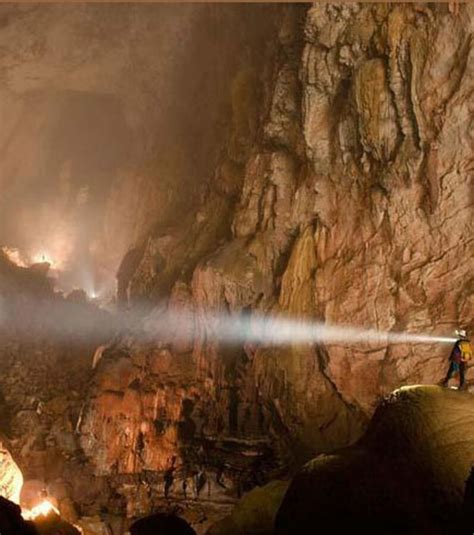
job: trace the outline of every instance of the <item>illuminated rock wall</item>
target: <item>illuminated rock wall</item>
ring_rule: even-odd
[[[20,500],[20,495],[23,483],[23,479],[22,474],[19,468],[12,458],[10,453],[0,444],[0,496],[19,504]]]
[[[248,344],[218,345],[210,335],[216,327],[205,318],[209,309],[237,318],[252,311],[382,329],[448,334],[460,323],[472,328],[472,103],[472,6],[464,3],[451,11],[447,4],[327,4],[312,6],[292,6],[274,13],[277,29],[250,48],[233,49],[240,61],[230,70],[225,89],[228,100],[224,124],[215,141],[219,156],[209,160],[214,168],[190,195],[192,202],[160,219],[162,196],[151,201],[150,211],[130,210],[130,223],[110,224],[110,236],[123,226],[129,251],[122,260],[118,280],[122,305],[150,307],[146,325],[154,325],[154,307],[176,306],[196,318],[188,333],[181,333],[178,326],[154,343],[131,335],[109,341],[93,374],[73,405],[83,456],[73,460],[69,475],[79,466],[75,497],[85,511],[98,511],[98,502],[128,517],[177,506],[201,533],[213,519],[227,511],[241,493],[263,481],[283,475],[312,454],[348,445],[361,435],[379,397],[404,384],[437,382],[443,377],[449,347],[440,345],[375,347],[338,345],[271,349]],[[150,200],[149,189],[127,180],[122,199]],[[155,182],[172,198],[180,197],[184,182]],[[142,216],[154,224],[152,232],[128,233]],[[123,206],[111,196],[110,207]],[[201,150],[195,135],[193,152]],[[185,93],[186,103],[195,97]]]
[[[242,443],[250,444],[256,464],[240,472],[250,485],[261,468],[263,479],[273,477],[279,469],[314,453],[350,444],[360,435],[379,397],[404,384],[437,382],[444,374],[449,347],[440,345],[375,347],[335,345],[315,348],[222,347],[213,342],[204,312],[209,309],[238,317],[242,312],[258,311],[382,329],[451,334],[457,324],[471,325],[473,307],[471,270],[472,258],[472,133],[469,98],[472,84],[472,6],[464,5],[452,13],[448,5],[318,5],[308,10],[303,21],[298,10],[289,8],[282,20],[274,60],[257,76],[260,96],[257,104],[247,98],[246,112],[258,109],[259,128],[250,148],[236,156],[233,145],[237,129],[251,124],[236,101],[227,147],[195,219],[170,233],[166,228],[149,237],[125,282],[132,300],[149,296],[156,299],[169,295],[195,314],[194,344],[178,347],[172,337],[163,340],[161,349],[126,340],[102,361],[85,415],[82,446],[100,473],[142,473],[146,470],[170,470],[174,475],[173,490],[182,496],[182,482],[202,464],[211,480],[209,493],[218,501],[238,494],[239,450]],[[229,221],[229,237],[202,258],[198,247],[215,232],[215,224]],[[222,195],[238,198],[230,219],[214,218]],[[222,468],[230,483],[221,488]],[[244,165],[243,177],[230,171]],[[169,283],[173,271],[176,284]]]

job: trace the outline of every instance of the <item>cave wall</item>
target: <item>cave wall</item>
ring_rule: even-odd
[[[472,270],[472,6],[464,3],[454,10],[447,4],[319,4],[282,7],[272,15],[277,30],[249,48],[235,43],[231,49],[239,59],[223,82],[228,105],[218,137],[211,137],[213,173],[201,173],[183,211],[170,201],[169,217],[163,217],[163,198],[171,201],[190,185],[178,180],[161,181],[152,162],[143,178],[133,172],[107,199],[105,237],[116,236],[124,256],[117,274],[122,305],[132,311],[145,303],[149,311],[143,325],[152,330],[158,313],[169,307],[195,319],[188,332],[180,333],[179,322],[156,341],[132,334],[105,341],[99,357],[74,407],[81,457],[73,460],[70,475],[81,466],[74,495],[82,515],[98,514],[101,507],[132,518],[156,510],[179,510],[201,533],[213,519],[226,513],[240,495],[255,485],[287,473],[309,456],[353,443],[362,433],[378,399],[400,385],[438,382],[444,374],[448,349],[445,345],[353,346],[348,345],[268,347],[217,344],[210,335],[219,327],[205,316],[209,309],[236,318],[253,311],[389,330],[449,334],[459,324],[472,328],[473,297]],[[140,126],[155,136],[154,114]],[[183,99],[193,105],[194,92],[184,92]],[[147,186],[166,192],[154,198]],[[253,20],[250,8],[239,24]],[[138,128],[149,109],[133,122]],[[134,82],[124,79],[125,94]],[[231,20],[239,20],[237,7]]]
[[[2,48],[0,96],[0,118],[2,125],[0,136],[0,245],[16,248],[26,264],[44,254],[63,272],[61,283],[67,289],[76,286],[105,293],[113,291],[115,274],[121,259],[132,244],[143,239],[156,224],[173,224],[176,218],[184,217],[199,201],[202,189],[213,172],[230,103],[228,87],[237,70],[248,63],[273,26],[273,8],[269,6],[245,7],[184,4],[178,7],[170,5],[6,4],[0,7],[0,44]]]
[[[204,316],[209,309],[235,317],[253,311],[389,330],[450,334],[457,324],[472,326],[472,127],[470,98],[472,85],[472,6],[463,4],[455,11],[445,4],[314,5],[301,17],[301,11],[291,6],[282,18],[274,59],[257,75],[263,97],[258,103],[258,133],[250,148],[236,161],[232,145],[233,133],[243,118],[235,106],[229,140],[195,220],[174,231],[152,233],[125,281],[132,300],[148,296],[194,314],[193,343],[180,343],[179,333],[171,333],[152,347],[127,339],[117,348],[110,348],[99,365],[83,422],[81,444],[100,474],[117,475],[172,471],[174,500],[183,500],[183,482],[204,465],[209,483],[209,497],[218,502],[239,494],[241,477],[251,485],[261,469],[263,481],[315,453],[351,444],[359,437],[378,399],[400,385],[438,382],[443,375],[449,349],[441,344],[350,347],[343,344],[315,347],[292,346],[279,349],[254,346],[218,346],[209,335],[217,327]],[[238,197],[228,220],[230,236],[202,257],[200,245],[222,222],[212,198],[226,186]],[[235,162],[245,162],[242,181],[228,176]],[[190,265],[178,274],[184,255]],[[244,466],[250,454],[257,462]]]

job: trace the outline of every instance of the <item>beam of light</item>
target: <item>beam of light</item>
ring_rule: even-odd
[[[197,316],[181,311],[161,308],[154,311],[144,322],[145,330],[152,338],[164,339],[174,330],[181,339],[195,329],[209,339],[231,344],[248,342],[258,344],[274,346],[297,344],[369,344],[378,345],[401,344],[412,344],[455,343],[457,337],[427,333],[422,333],[387,331],[381,331],[371,328],[363,328],[346,325],[333,325],[325,323],[277,316],[266,316],[258,314],[218,314],[202,311]]]
[[[334,325],[317,322],[300,321],[291,319],[279,319],[271,318],[267,320],[258,318],[256,328],[251,335],[256,341],[260,339],[272,344],[304,343],[347,344],[368,343],[378,345],[417,343],[453,343],[457,339],[452,337],[406,332],[381,331],[371,328],[367,329],[345,325]]]
[[[198,309],[193,310],[183,307],[170,307],[165,304],[155,307],[152,311],[138,308],[122,313],[112,313],[98,307],[94,302],[79,304],[66,299],[52,300],[38,299],[25,308],[19,308],[7,298],[0,300],[0,325],[12,327],[18,335],[33,338],[40,333],[71,343],[88,338],[102,340],[125,333],[134,337],[138,341],[154,342],[167,344],[176,341],[193,344],[197,342],[214,342],[224,345],[230,345],[250,343],[265,346],[282,346],[296,344],[352,345],[367,344],[379,347],[395,344],[453,344],[458,338],[444,333],[384,331],[348,325],[338,325],[284,316],[280,314],[267,315],[256,312],[234,312]]]

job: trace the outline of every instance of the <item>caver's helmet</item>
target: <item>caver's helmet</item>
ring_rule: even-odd
[[[458,338],[463,339],[463,338],[467,338],[467,333],[465,329],[457,329],[455,332],[458,337]]]

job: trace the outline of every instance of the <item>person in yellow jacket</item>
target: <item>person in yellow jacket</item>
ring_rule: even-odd
[[[449,358],[450,363],[446,378],[441,382],[442,386],[448,386],[449,381],[455,373],[459,373],[459,389],[461,390],[465,389],[465,374],[468,363],[472,358],[472,348],[466,332],[464,329],[456,330],[456,332],[458,339],[455,343]]]

